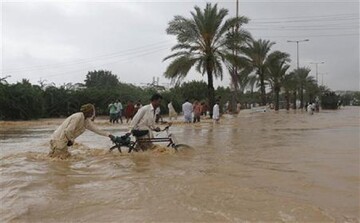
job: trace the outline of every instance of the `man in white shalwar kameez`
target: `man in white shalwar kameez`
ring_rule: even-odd
[[[162,96],[158,94],[154,94],[151,98],[150,100],[150,104],[141,107],[135,115],[132,120],[130,124],[130,127],[133,134],[138,139],[149,138],[153,138],[153,131],[157,131],[156,132],[160,131],[160,128],[155,126],[156,114],[156,110],[160,105],[162,97]],[[141,142],[143,143],[138,143],[138,145],[142,150],[146,150],[151,148],[153,143],[149,142]]]
[[[219,106],[219,102],[217,100],[215,104],[213,107],[213,118],[214,122],[219,122],[220,116]]]
[[[173,118],[175,118],[176,121],[177,117],[177,113],[174,108],[172,104],[172,101],[170,101],[169,105],[168,103],[169,117],[170,122],[172,119]]]
[[[91,119],[93,119],[95,115],[95,107],[91,104],[86,104],[81,107],[80,111],[68,117],[55,131],[51,136],[50,145],[50,151],[49,156],[64,159],[72,155],[68,151],[68,147],[73,145],[75,139],[79,136],[87,129],[97,134],[111,138],[115,137],[108,132],[105,132],[99,129],[92,123]]]

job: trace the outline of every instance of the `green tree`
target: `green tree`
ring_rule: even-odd
[[[320,94],[320,90],[318,86],[314,77],[309,76],[307,79],[305,86],[305,92],[309,102],[314,102],[317,95],[318,96]]]
[[[230,39],[227,35],[230,29],[247,21],[245,17],[232,18],[227,20],[224,19],[228,14],[228,10],[224,9],[218,9],[217,4],[213,6],[209,2],[202,11],[199,7],[195,6],[195,11],[191,12],[192,18],[186,18],[182,16],[175,16],[173,20],[168,23],[167,34],[176,36],[178,43],[172,49],[172,51],[178,51],[168,56],[163,60],[174,59],[167,68],[164,75],[168,78],[179,81],[186,77],[191,68],[195,66],[196,71],[203,75],[207,75],[207,91],[210,108],[214,105],[214,88],[213,84],[214,78],[223,78],[223,62],[233,59],[234,55],[228,49]],[[212,115],[212,110],[209,114]]]
[[[42,117],[43,113],[43,104],[42,91],[40,87],[32,84],[27,80],[23,79],[22,81],[12,85],[1,85],[1,91],[0,96],[2,97],[1,102],[0,115],[3,119],[12,120],[17,120],[19,119],[24,120],[28,120],[34,118],[38,118]]]
[[[271,48],[275,43],[268,40],[264,40],[261,39],[257,40],[253,40],[247,47],[243,49],[244,54],[245,54],[248,66],[255,72],[258,78],[260,85],[260,89],[261,95],[262,105],[266,105],[266,72],[267,66],[266,61],[269,55]]]
[[[285,77],[285,75],[290,66],[289,64],[286,64],[291,61],[290,58],[290,54],[278,51],[277,51],[270,53],[267,58],[266,63],[266,75],[268,78],[270,82],[272,88],[275,95],[275,111],[279,110],[279,96],[283,81]]]
[[[92,71],[89,71],[87,75],[86,76],[85,82],[85,86],[89,88],[95,87],[108,88],[117,87],[119,83],[118,77],[110,72],[112,71],[101,70],[97,71],[96,70]]]
[[[299,88],[300,102],[300,108],[302,109],[304,106],[304,90],[306,86],[309,81],[309,76],[308,76],[311,70],[309,68],[301,67],[303,68],[299,68],[294,71],[296,75],[298,83]]]
[[[292,73],[285,75],[283,80],[282,81],[282,86],[283,86],[285,90],[285,94],[286,108],[288,110],[290,109],[291,91],[295,98],[295,102],[296,104],[296,98],[297,84],[297,80],[294,72],[290,72]],[[296,105],[294,104],[295,108],[293,109],[296,109]]]

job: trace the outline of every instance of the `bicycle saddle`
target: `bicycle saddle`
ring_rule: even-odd
[[[133,130],[130,132],[134,135],[133,136],[137,137],[141,137],[147,135],[149,132],[149,130]]]

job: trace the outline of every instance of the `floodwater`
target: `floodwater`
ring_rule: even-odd
[[[87,132],[76,140],[77,144],[70,151],[73,155],[71,159],[65,161],[47,158],[49,137],[61,120],[44,120],[29,122],[0,122],[0,168],[1,172],[0,183],[0,222],[245,222],[359,222],[359,190],[360,186],[359,149],[359,120],[360,108],[349,107],[336,111],[325,111],[311,115],[304,112],[282,112],[252,113],[243,110],[238,117],[225,115],[218,125],[206,120],[199,124],[174,124],[171,128],[179,142],[186,143],[194,147],[175,153],[171,151],[152,151],[129,154],[107,151],[111,144],[110,139]],[[96,120],[101,128],[109,131],[116,135],[121,135],[127,127],[123,125],[111,125],[102,120]]]

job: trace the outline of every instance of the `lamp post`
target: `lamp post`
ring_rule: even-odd
[[[316,66],[316,82],[318,86],[318,66],[319,64],[323,64],[326,62],[322,61],[320,62],[312,62],[309,64],[315,64]]]
[[[323,79],[324,75],[328,75],[328,73],[319,73],[321,76],[321,85],[324,86],[324,84]]]
[[[230,104],[231,111],[232,113],[236,113],[236,108],[237,106],[236,99],[238,91],[238,84],[237,70],[237,66],[233,66],[232,71],[232,79],[231,77],[232,82],[230,86],[231,86],[233,93],[232,91],[231,102],[231,106]],[[239,0],[236,0],[236,18],[240,17],[239,16]],[[238,33],[239,29],[239,25],[237,23],[233,30],[231,30],[235,33]],[[233,50],[233,55],[236,56],[238,55],[238,51],[237,50]]]
[[[299,43],[302,42],[308,42],[309,40],[310,39],[305,39],[303,40],[287,40],[287,42],[292,43],[296,43],[297,45],[297,69],[299,69]]]

